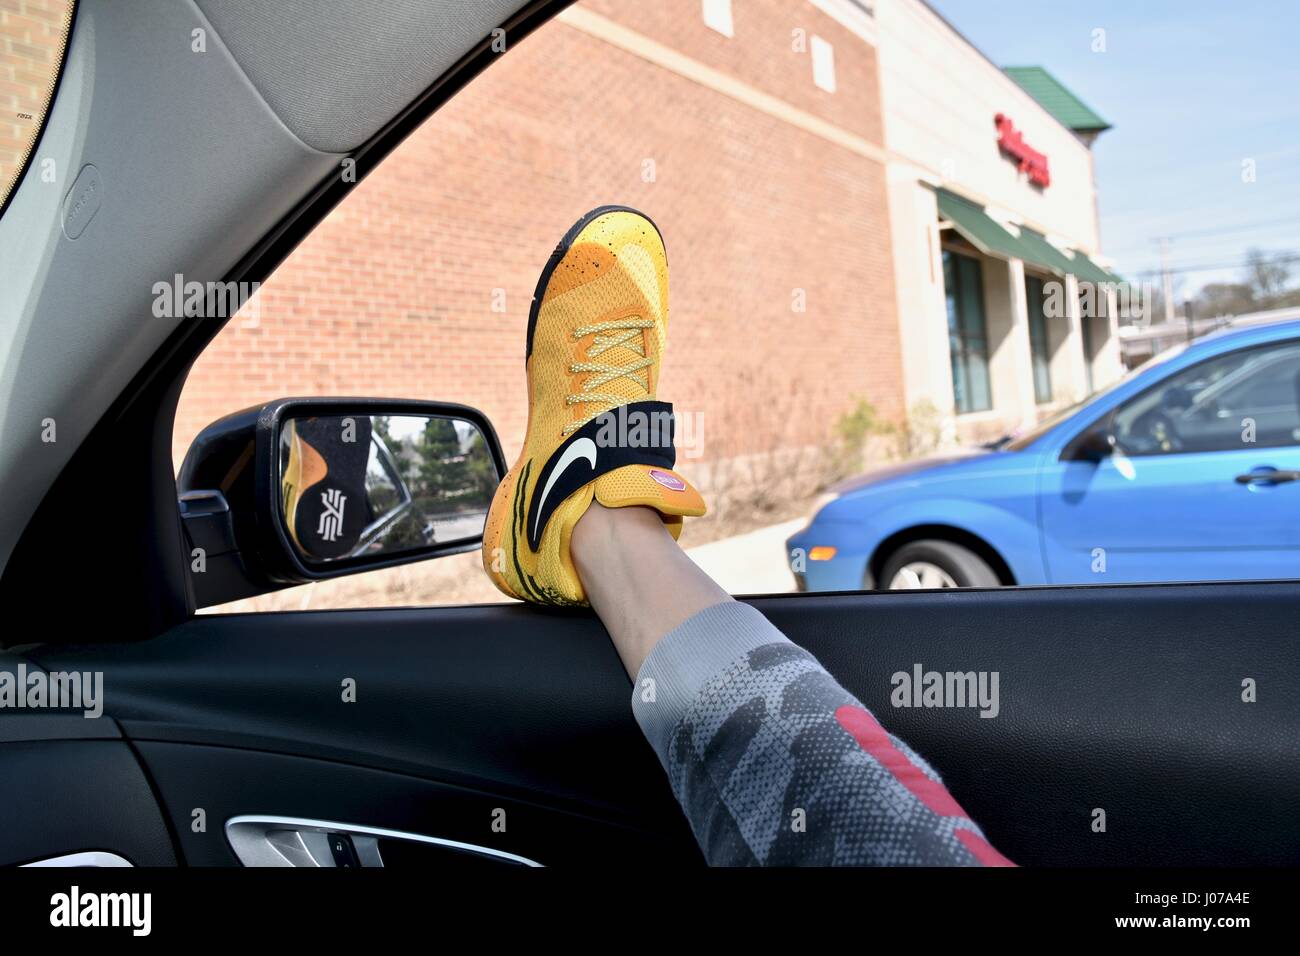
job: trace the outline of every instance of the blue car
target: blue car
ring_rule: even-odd
[[[788,552],[800,589],[808,591],[1295,578],[1300,570],[1300,320],[1222,332],[1160,354],[1110,387],[1014,439],[962,454],[901,463],[836,485],[807,527],[788,540]]]

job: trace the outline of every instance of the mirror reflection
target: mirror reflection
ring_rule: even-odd
[[[462,419],[413,415],[355,415],[286,417],[279,430],[279,457],[282,518],[287,536],[304,562],[325,562],[402,553],[481,537],[487,510],[500,477],[482,434],[475,424]]]

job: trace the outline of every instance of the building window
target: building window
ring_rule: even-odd
[[[943,250],[943,262],[955,407],[958,414],[987,410],[992,407],[988,365],[988,342],[979,262],[971,257]]]
[[[830,93],[835,93],[836,85],[833,48],[832,44],[819,36],[813,35],[811,39],[811,54],[814,82],[816,86]]]
[[[731,0],[703,0],[703,18],[706,26],[729,38],[734,37],[734,29]]]
[[[1028,274],[1025,280],[1030,344],[1035,400],[1039,405],[1052,400],[1052,390],[1050,372],[1050,350],[1046,310],[1046,300],[1043,279]]]

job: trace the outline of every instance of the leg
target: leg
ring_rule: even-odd
[[[569,551],[591,605],[601,618],[634,684],[633,713],[664,767],[708,861],[715,864],[1008,865],[943,786],[934,770],[902,741],[892,735],[807,652],[791,643],[758,610],[733,600],[680,550],[656,511],[638,506],[607,508],[595,502],[574,526]]]
[[[733,600],[680,549],[655,510],[637,506],[608,509],[595,502],[574,526],[569,548],[591,606],[603,621],[630,677],[635,678],[644,661],[659,639],[705,608]]]

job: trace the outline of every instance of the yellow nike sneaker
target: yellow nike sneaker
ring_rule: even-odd
[[[602,206],[586,214],[564,235],[540,276],[531,307],[527,338],[526,366],[530,405],[527,430],[520,456],[498,487],[485,524],[483,555],[485,570],[502,592],[530,602],[557,605],[583,605],[587,601],[569,552],[572,529],[594,500],[609,508],[639,505],[656,509],[675,538],[679,536],[684,517],[703,515],[706,507],[699,493],[675,470],[672,405],[656,400],[656,389],[667,336],[668,276],[664,244],[656,226],[640,212],[623,206]]]

